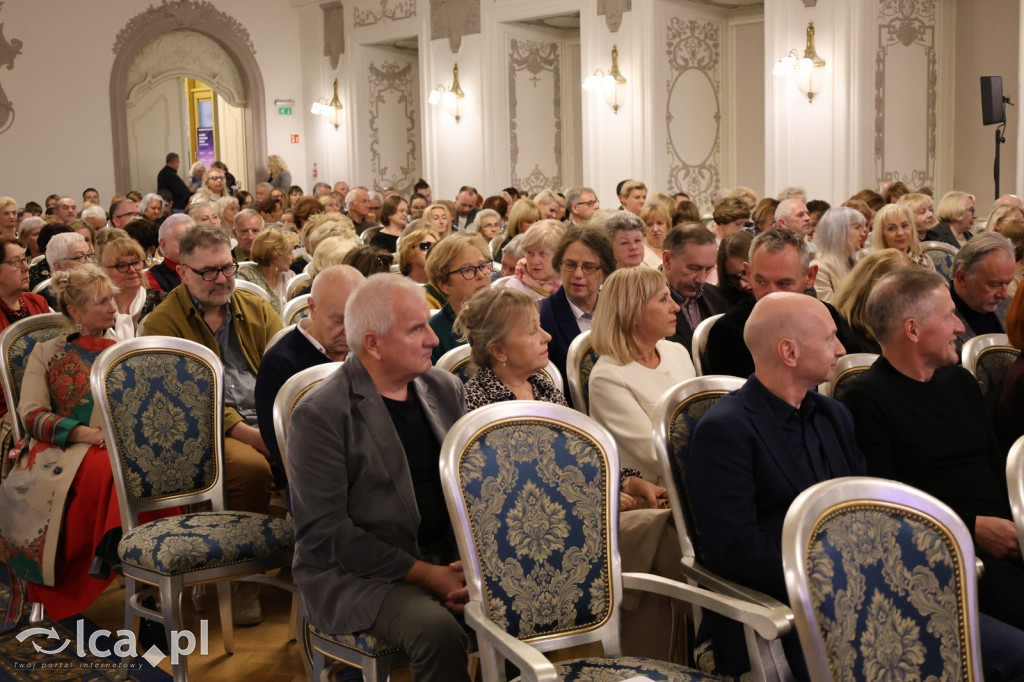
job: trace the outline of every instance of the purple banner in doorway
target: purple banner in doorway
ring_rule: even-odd
[[[201,127],[197,129],[197,160],[203,163],[206,168],[210,168],[211,164],[216,160],[214,140],[214,132],[212,127]]]

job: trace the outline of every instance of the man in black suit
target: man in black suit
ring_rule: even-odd
[[[662,269],[667,279],[673,300],[681,307],[676,314],[676,333],[668,338],[691,350],[692,335],[695,328],[708,317],[725,312],[730,308],[728,302],[715,286],[706,284],[707,277],[716,267],[717,248],[714,234],[702,227],[685,227],[679,226],[670,230],[663,243],[663,262]]]
[[[158,190],[166,190],[170,192],[173,198],[172,203],[174,210],[183,211],[186,207],[191,193],[188,187],[177,173],[180,165],[180,158],[178,154],[172,152],[167,154],[164,167],[159,171],[157,180]]]
[[[279,484],[285,483],[284,466],[278,445],[273,420],[273,405],[279,390],[286,380],[301,370],[320,364],[343,361],[349,352],[345,328],[345,305],[351,293],[365,279],[359,271],[349,265],[337,265],[325,269],[317,275],[312,288],[309,306],[309,317],[303,320],[264,354],[259,367],[255,388],[257,420],[261,434],[275,466],[275,476]]]
[[[696,425],[684,467],[697,533],[706,568],[720,575],[788,603],[782,567],[781,545],[783,521],[791,503],[806,487],[835,477],[864,474],[865,463],[856,445],[851,414],[843,405],[812,390],[833,376],[837,361],[845,352],[836,334],[837,328],[824,304],[801,293],[769,293],[754,306],[742,334],[753,358],[755,372],[741,389],[719,400]],[[738,674],[748,670],[742,627],[706,611],[697,640],[711,639],[718,673]],[[782,641],[792,668],[801,677],[802,660],[796,634],[792,633]]]

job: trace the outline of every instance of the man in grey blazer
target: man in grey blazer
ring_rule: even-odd
[[[344,316],[351,353],[340,370],[307,396],[293,411],[289,431],[287,465],[296,535],[294,576],[303,596],[309,621],[324,632],[341,634],[366,630],[401,647],[409,658],[414,680],[468,680],[465,633],[452,613],[460,613],[468,597],[440,484],[439,447],[451,425],[466,411],[463,384],[452,374],[431,368],[431,350],[439,342],[428,324],[430,314],[421,289],[405,278],[387,273],[371,277],[350,296]]]

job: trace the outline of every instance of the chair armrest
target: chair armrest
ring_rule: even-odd
[[[975,558],[976,576],[977,579],[981,579],[984,573],[985,568],[984,564],[982,560],[976,556]]]
[[[558,682],[558,676],[553,664],[539,651],[509,634],[490,621],[484,614],[481,604],[475,601],[470,601],[465,605],[464,618],[476,633],[479,639],[484,639],[522,672],[523,679],[535,680],[539,682]]]
[[[726,579],[695,563],[687,563],[687,558],[683,558],[682,569],[684,576],[695,581],[701,586],[723,595],[746,601],[772,609],[780,608],[785,610],[789,619],[793,618],[792,612],[786,604],[764,593]]]
[[[777,639],[792,630],[789,609],[782,607],[771,608],[668,579],[663,577],[640,573],[622,573],[623,588],[641,590],[684,601],[721,614],[750,627],[763,638],[769,640]]]

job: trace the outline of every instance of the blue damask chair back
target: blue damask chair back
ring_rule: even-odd
[[[579,334],[571,343],[567,352],[566,371],[573,407],[584,414],[589,414],[589,379],[598,358],[590,340],[590,329]]]
[[[914,679],[981,680],[975,566],[972,538],[961,520],[948,506],[915,488],[884,479],[848,477],[820,483],[806,490],[795,500],[786,517],[783,534],[783,558],[787,586],[801,644],[812,679]]]
[[[120,342],[100,355],[93,368],[91,382],[97,406],[104,415],[109,436],[108,448],[115,477],[124,480],[125,499],[120,500],[123,526],[126,531],[136,526],[138,512],[211,500],[215,509],[223,509],[223,485],[217,485],[224,468],[223,439],[223,387],[221,362],[214,353],[201,344],[172,337],[150,336]]]
[[[953,278],[953,265],[958,249],[950,244],[945,242],[932,240],[921,243],[921,252],[929,257],[932,261],[937,271],[950,282]]]
[[[1020,350],[1010,345],[1007,334],[983,334],[970,339],[965,343],[961,351],[962,365],[975,376],[981,389],[987,409],[993,410],[999,399],[1008,369],[1019,356]]]
[[[49,313],[31,316],[13,323],[0,333],[0,353],[3,363],[3,371],[0,376],[2,382],[5,401],[12,416],[11,424],[14,443],[25,434],[16,408],[20,397],[20,389],[29,356],[38,343],[48,341],[65,332],[70,332],[68,319],[60,313]]]

